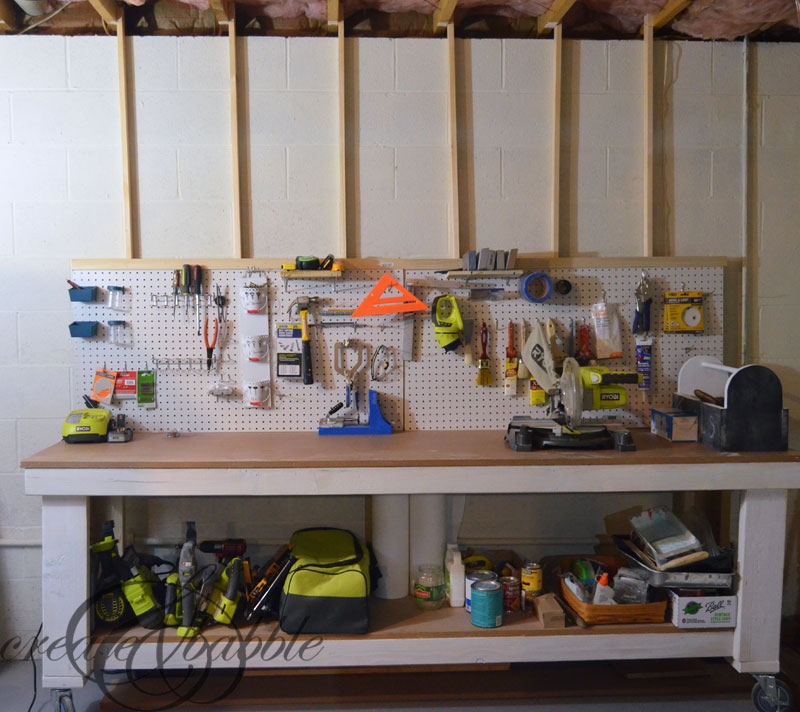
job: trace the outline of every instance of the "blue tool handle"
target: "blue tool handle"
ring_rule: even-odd
[[[650,320],[651,311],[652,299],[649,299],[644,302],[643,306],[642,315],[642,330],[647,333],[651,332],[650,331],[651,325],[651,318]]]
[[[647,299],[642,305],[641,311],[636,309],[632,329],[632,333],[637,334],[650,332],[651,319],[650,319],[652,299]]]

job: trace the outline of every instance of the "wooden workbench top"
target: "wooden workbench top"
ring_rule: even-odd
[[[642,430],[633,431],[638,451],[628,452],[585,450],[515,452],[506,447],[503,431],[413,431],[384,436],[320,436],[312,432],[266,433],[184,433],[178,438],[169,438],[163,433],[138,432],[132,442],[120,444],[68,444],[60,442],[22,461],[21,467],[27,469],[105,469],[284,468],[513,466],[636,465],[800,462],[800,451],[757,453],[721,453],[697,443],[671,443]]]

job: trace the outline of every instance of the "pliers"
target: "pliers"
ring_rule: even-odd
[[[213,357],[213,352],[217,342],[218,328],[218,319],[214,317],[214,327],[213,340],[209,343],[208,334],[208,317],[206,316],[203,330],[204,342],[207,356],[206,357],[207,369],[210,373]]]
[[[635,289],[636,307],[632,330],[634,334],[645,334],[650,332],[651,325],[650,314],[653,297],[653,288],[645,272],[643,270],[640,281]]]

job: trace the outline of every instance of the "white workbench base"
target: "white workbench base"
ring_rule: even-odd
[[[739,672],[777,673],[778,662],[787,490],[800,488],[800,453],[718,453],[696,444],[670,444],[646,433],[635,433],[638,452],[512,453],[504,444],[500,433],[455,431],[451,433],[401,433],[383,438],[335,438],[322,450],[315,435],[306,433],[195,434],[173,441],[152,433],[121,446],[72,447],[60,443],[25,461],[26,493],[43,495],[43,635],[52,641],[63,636],[75,611],[88,600],[89,497],[164,496],[396,495],[494,493],[580,493],[738,490],[738,556],[740,579],[736,629],[716,631],[681,631],[670,626],[595,626],[586,631],[575,628],[552,631],[535,630],[531,623],[511,624],[494,631],[476,631],[465,618],[440,616],[414,622],[407,612],[399,625],[382,627],[373,614],[374,632],[362,637],[328,637],[312,661],[250,659],[248,667],[324,667],[421,664],[453,664],[726,656]],[[78,687],[95,663],[116,667],[112,640],[94,647],[97,660],[43,659],[45,687]],[[135,665],[150,669],[158,663],[155,644],[145,643],[136,654]],[[179,645],[173,632],[165,631],[162,659]],[[214,667],[239,666],[236,655],[233,661],[214,660]],[[89,628],[84,618],[74,635],[86,638]],[[176,656],[163,666],[188,666]],[[402,598],[379,605],[406,605]]]

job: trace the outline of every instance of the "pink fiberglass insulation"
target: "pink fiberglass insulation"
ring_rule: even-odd
[[[307,17],[313,20],[324,21],[327,17],[327,0],[236,0],[237,4],[259,7],[264,15],[274,18],[292,18]],[[200,10],[207,10],[211,7],[209,0],[179,0],[183,3],[190,5]],[[140,4],[148,0],[124,0],[130,4]]]
[[[778,22],[788,19],[793,26],[797,24],[795,0],[696,0],[679,18],[675,20],[672,26],[676,31],[698,38],[731,40],[757,30],[765,23]]]
[[[670,24],[673,30],[696,38],[732,40],[757,30],[766,23],[786,22],[798,27],[798,12],[795,0],[696,0]],[[656,15],[664,6],[667,0],[579,0],[564,19],[567,27],[592,25],[605,28],[621,35],[634,35],[639,30],[646,14]],[[274,18],[307,18],[313,21],[324,21],[327,17],[327,0],[235,0],[240,4],[258,8],[264,15]],[[553,0],[460,0],[457,7],[459,14],[466,10],[511,17],[536,17],[544,13],[552,4]],[[410,13],[431,14],[443,0],[344,0],[344,15],[348,16],[362,9],[373,9],[389,13]],[[201,11],[210,10],[210,0],[179,0]],[[129,5],[143,5],[150,0],[124,0]]]
[[[504,15],[514,17],[535,17],[544,13],[552,5],[552,0],[459,0],[456,8],[456,12],[466,9],[482,8],[487,14]],[[427,15],[432,14],[441,3],[441,0],[345,0],[345,14],[368,8],[390,13],[399,13],[414,12]]]
[[[648,14],[655,15],[663,8],[666,0],[582,0],[586,19],[592,18],[606,26],[615,30],[621,34],[635,35],[643,23],[644,16]]]

